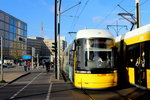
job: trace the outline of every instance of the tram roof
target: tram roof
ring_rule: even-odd
[[[114,37],[110,32],[105,30],[91,29],[83,29],[85,30],[81,30],[77,32],[76,39],[85,38],[98,38],[96,37],[101,38],[110,38],[114,39]]]
[[[147,33],[148,32],[150,32],[150,24],[146,24],[148,25],[143,26],[132,31],[128,32],[125,34],[124,39],[126,39],[136,36]]]

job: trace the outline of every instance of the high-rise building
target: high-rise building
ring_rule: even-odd
[[[8,59],[13,58],[11,59],[17,58],[15,59],[22,58],[23,55],[26,55],[27,45],[27,24],[24,22],[5,12],[1,10],[0,11],[0,36],[2,37],[3,49],[3,55],[4,59]]]

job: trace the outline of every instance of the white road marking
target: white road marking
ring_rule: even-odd
[[[16,93],[11,97],[10,96],[10,100],[13,99],[20,93],[28,86],[39,76],[43,73],[42,72],[35,77],[25,86]]]
[[[48,91],[46,98],[46,100],[50,100],[50,96],[52,84],[51,79],[52,81],[52,78],[53,74],[50,78],[49,84],[50,83]]]

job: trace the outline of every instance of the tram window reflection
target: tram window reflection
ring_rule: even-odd
[[[88,52],[90,53],[86,52],[85,53],[85,67],[94,68],[111,68],[111,52],[109,51],[90,51]],[[89,54],[89,56],[87,55]]]

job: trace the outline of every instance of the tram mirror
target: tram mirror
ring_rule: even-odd
[[[75,40],[72,46],[72,51],[75,51],[76,50],[75,45]]]

